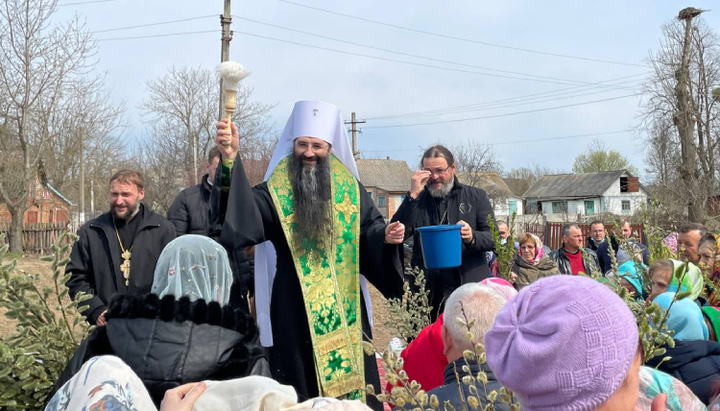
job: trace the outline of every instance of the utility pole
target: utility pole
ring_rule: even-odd
[[[85,175],[84,152],[83,131],[83,127],[79,127],[79,137],[80,157],[79,155],[80,163],[80,202],[79,219],[81,225],[85,223]]]
[[[351,129],[352,153],[354,158],[358,160],[360,152],[357,147],[357,134],[362,132],[356,128],[356,124],[363,124],[367,122],[365,120],[359,121],[356,120],[356,113],[352,111],[351,116],[351,122],[345,121],[345,125],[351,124]]]
[[[95,218],[95,208],[94,189],[94,181],[95,180],[91,179],[91,183],[90,202],[90,210],[91,218]]]
[[[677,18],[684,23],[684,37],[682,47],[681,64],[676,73],[676,83],[674,91],[676,102],[676,110],[673,114],[673,121],[677,129],[680,139],[682,164],[679,169],[681,178],[686,186],[692,191],[687,200],[688,221],[693,222],[701,222],[704,212],[704,201],[699,201],[695,197],[699,191],[697,164],[697,156],[694,131],[695,121],[695,113],[691,91],[690,70],[690,61],[692,37],[692,19],[700,15],[704,10],[689,7],[680,11]]]
[[[231,7],[231,0],[224,0],[224,11],[220,18],[222,30],[221,45],[221,63],[229,60],[230,46],[230,42],[232,39],[231,22],[232,24]],[[224,118],[224,89],[222,85],[222,78],[220,82],[219,119]]]

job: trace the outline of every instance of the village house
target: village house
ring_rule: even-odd
[[[42,171],[38,171],[34,180],[30,188],[30,192],[27,201],[27,208],[23,217],[23,225],[42,223],[70,223],[71,208],[75,205],[65,197],[48,182]],[[5,203],[0,198],[0,224],[11,224],[11,215]]]
[[[360,180],[370,194],[377,208],[385,219],[391,219],[404,199],[410,187],[413,171],[405,161],[397,160],[393,160],[389,158],[383,159],[356,159]]]
[[[457,176],[460,183],[483,189],[487,194],[493,207],[494,213],[496,217],[508,217],[515,213],[520,216],[524,213],[523,198],[513,193],[506,183],[498,173],[494,172],[480,172],[472,173],[458,172]]]
[[[529,208],[532,213],[542,213],[548,215],[590,215],[604,213],[629,216],[639,211],[643,205],[647,204],[648,192],[639,182],[638,177],[633,176],[625,170],[618,170],[594,173],[545,175],[537,181],[525,192],[524,196]]]

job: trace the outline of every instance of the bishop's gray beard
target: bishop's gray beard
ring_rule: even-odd
[[[330,163],[327,157],[316,156],[317,160],[315,166],[306,166],[303,162],[303,157],[294,155],[291,160],[290,175],[294,197],[294,221],[299,235],[322,238],[327,234],[327,230],[330,225],[330,216],[331,182]]]
[[[440,189],[435,189],[431,188],[428,184],[428,189],[432,197],[439,198],[443,198],[447,196],[450,192],[452,189],[454,185],[454,178],[453,178],[448,181],[449,182],[444,183]]]

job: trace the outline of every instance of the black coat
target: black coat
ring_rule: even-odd
[[[435,395],[439,401],[441,409],[447,409],[447,407],[443,408],[443,404],[448,400],[456,411],[460,411],[464,409],[471,409],[467,404],[466,398],[471,395],[469,391],[469,386],[462,383],[462,378],[468,375],[477,376],[478,372],[482,370],[486,373],[488,381],[485,385],[485,390],[480,382],[477,383],[478,393],[478,398],[480,402],[480,409],[484,409],[488,402],[485,394],[494,391],[500,392],[501,385],[496,379],[491,369],[485,364],[480,365],[474,361],[466,361],[463,357],[457,360],[448,364],[444,370],[444,384],[427,392],[428,396]],[[494,403],[495,410],[500,411],[509,411],[509,406],[498,399]],[[464,372],[462,368],[465,365],[469,365],[469,372]],[[417,406],[406,405],[405,409],[412,409]],[[459,387],[462,386],[463,397],[461,398]]]
[[[204,175],[200,184],[182,190],[176,197],[168,211],[167,218],[175,227],[177,237],[186,234],[210,235],[210,223],[209,217],[212,186],[208,181],[208,175]],[[230,301],[231,305],[248,309],[246,296],[249,290],[252,272],[247,254],[243,248],[237,248],[233,250],[227,249],[233,276],[233,283]]]
[[[675,340],[675,348],[666,347],[667,351],[665,355],[656,357],[650,360],[647,365],[654,367],[666,356],[671,358],[659,365],[659,370],[671,375],[686,384],[692,391],[704,404],[708,404],[712,399],[714,391],[720,379],[720,346],[717,342],[705,340],[687,341]]]
[[[74,299],[79,291],[94,295],[91,299],[81,304],[90,306],[82,314],[94,325],[97,318],[106,308],[114,294],[147,294],[152,286],[154,270],[160,254],[166,245],[175,238],[175,228],[168,220],[143,206],[141,213],[142,218],[133,242],[129,286],[125,286],[125,280],[120,269],[121,262],[120,249],[110,211],[84,224],[80,230],[78,240],[73,246],[69,262],[66,267],[66,272],[72,275],[67,284],[70,297]]]
[[[167,213],[167,218],[175,227],[177,236],[188,234],[208,235],[208,219],[212,187],[208,181],[208,176],[204,175],[201,183],[187,188],[181,191],[177,196],[173,202]]]
[[[96,328],[88,339],[83,342],[56,384],[57,390],[78,371],[85,362],[97,355],[114,355],[123,360],[143,382],[155,403],[159,404],[166,391],[186,383],[208,380],[225,380],[252,375],[270,376],[269,368],[263,356],[263,351],[257,342],[258,332],[254,321],[245,311],[228,306],[222,307],[216,302],[207,303],[203,300],[190,301],[186,296],[178,300],[171,296],[165,296],[161,301],[154,293],[143,296],[116,295],[112,300],[107,315],[107,326]]]
[[[437,207],[436,200],[426,188],[416,199],[407,196],[394,215],[392,221],[401,221],[405,226],[405,238],[413,237],[413,255],[411,263],[412,267],[419,267],[425,271],[428,289],[431,293],[430,299],[433,306],[433,315],[434,319],[440,311],[441,302],[458,286],[467,283],[480,281],[491,276],[487,263],[486,252],[494,250],[495,245],[488,221],[488,216],[494,219],[494,214],[492,206],[485,191],[471,186],[461,184],[456,178],[453,188],[445,199],[446,213],[444,220]],[[425,270],[419,232],[415,228],[443,224],[454,224],[461,220],[466,222],[472,227],[474,234],[474,242],[470,244],[463,243],[462,262],[461,267],[439,270]]]
[[[610,244],[606,240],[598,246],[597,254],[601,271],[603,274],[612,269],[612,262],[610,254],[610,247],[611,245],[615,255],[617,257],[620,246],[614,236],[608,236],[612,239]],[[649,260],[650,255],[648,247],[641,243],[637,242],[632,243],[642,251],[642,255],[643,263],[647,265]],[[630,256],[631,260],[634,256]]]

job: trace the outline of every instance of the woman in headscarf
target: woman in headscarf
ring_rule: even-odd
[[[644,301],[645,294],[644,289],[644,279],[641,270],[646,270],[648,268],[643,264],[631,260],[625,262],[618,267],[618,271],[620,279],[620,284],[628,290],[628,292],[633,293],[637,301]],[[638,268],[642,269],[638,270]]]
[[[519,290],[528,285],[533,283],[539,279],[560,273],[557,264],[545,254],[542,242],[538,237],[530,233],[526,233],[520,238],[519,245],[519,249],[513,260],[513,264],[511,268],[511,276],[515,279],[514,283],[515,287]]]
[[[694,301],[699,297],[703,290],[704,284],[702,273],[698,267],[691,263],[687,263],[687,269],[683,268],[686,263],[676,260],[656,260],[649,266],[649,276],[652,282],[651,295],[647,298],[652,301],[659,295],[665,292],[675,292],[679,290],[681,292],[690,292],[689,299]],[[683,280],[678,279],[678,275]]]
[[[714,386],[720,373],[720,344],[708,340],[709,333],[700,308],[692,299],[685,298],[673,302],[676,292],[668,292],[657,296],[654,300],[662,309],[669,310],[666,323],[669,330],[673,331],[674,347],[665,347],[667,351],[665,355],[653,358],[646,364],[677,378],[687,385],[704,404],[709,404],[712,398]]]
[[[96,328],[89,338],[83,343],[56,385],[61,386],[89,359],[98,355],[115,355],[126,363],[144,383],[154,402],[158,405],[166,391],[190,382],[196,382],[208,379],[223,380],[251,375],[269,375],[269,370],[257,342],[258,334],[256,325],[246,311],[228,305],[232,281],[232,274],[225,249],[207,236],[185,235],[170,242],[162,252],[156,265],[151,293],[146,295],[117,295],[112,299],[107,314],[107,325]]]
[[[541,279],[525,288],[499,311],[491,328],[485,335],[485,351],[487,362],[498,381],[518,398],[522,409],[565,411],[635,411],[639,397],[639,377],[642,360],[642,349],[635,317],[623,300],[608,287],[593,279],[582,276],[559,275]],[[664,409],[664,395],[658,395],[652,409]]]

